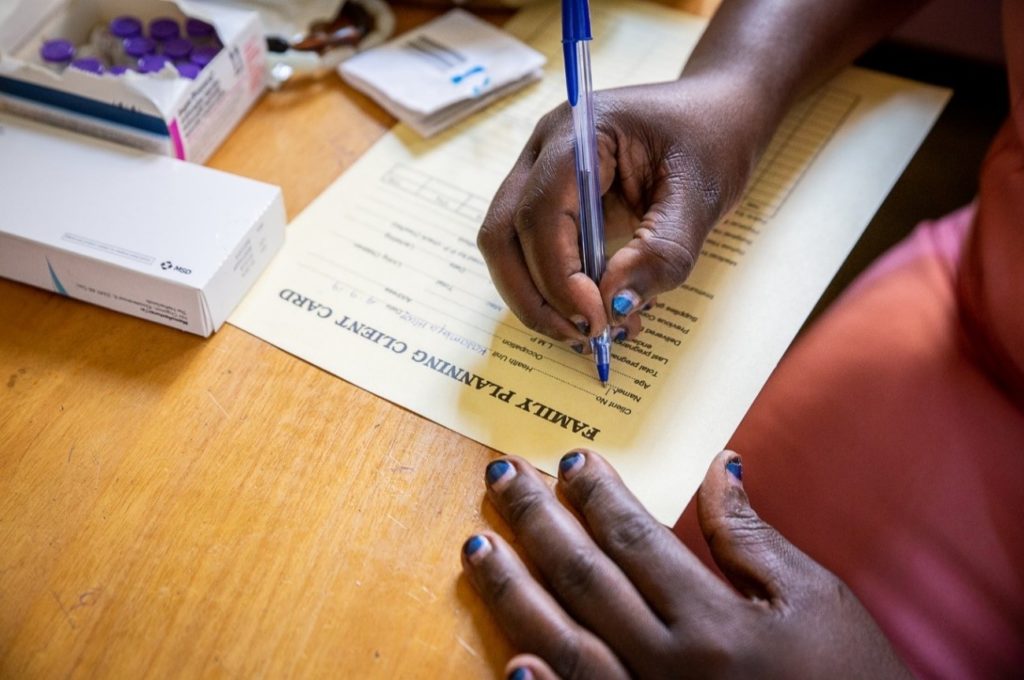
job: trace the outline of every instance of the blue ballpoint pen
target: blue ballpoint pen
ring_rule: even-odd
[[[595,126],[593,112],[593,95],[588,41],[592,40],[588,0],[562,0],[562,22],[564,63],[569,105],[572,109],[575,135],[575,162],[579,200],[579,222],[581,255],[583,272],[598,284],[605,269],[604,226],[599,179]],[[600,381],[604,384],[608,383],[610,370],[610,330],[607,325],[597,337],[590,339]]]

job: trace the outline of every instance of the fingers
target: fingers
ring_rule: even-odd
[[[796,583],[807,584],[809,576],[818,577],[825,571],[762,520],[752,509],[742,483],[743,468],[741,459],[735,452],[723,451],[713,461],[698,493],[698,521],[716,564],[735,587],[746,596],[774,602],[793,594],[786,585]]]
[[[566,317],[581,316],[592,329],[604,327],[607,321],[597,285],[583,272],[579,244],[579,202],[572,146],[549,144],[542,150],[527,179],[514,218],[514,226],[523,250],[523,255],[533,280],[544,299]]]
[[[510,174],[499,189],[478,235],[478,246],[486,261],[498,291],[514,313],[529,327],[559,340],[581,342],[609,324],[597,285],[583,272],[579,248],[578,217],[579,206],[570,117],[557,108],[542,121]]]
[[[529,328],[557,340],[583,342],[586,336],[558,310],[550,305],[538,289],[526,262],[519,237],[514,228],[514,216],[528,176],[531,163],[528,150],[524,150],[523,155],[499,189],[478,234],[477,244],[487,264],[491,278],[497,290],[512,312]]]
[[[571,615],[608,644],[628,665],[635,661],[640,650],[649,648],[653,641],[665,640],[668,632],[629,580],[608,556],[602,552],[574,517],[561,505],[533,467],[519,458],[510,457],[492,462],[487,468],[488,496],[511,527],[527,556]]]
[[[469,538],[463,549],[463,566],[470,580],[485,602],[488,608],[516,647],[529,650],[547,662],[525,664],[526,672],[535,673],[534,677],[547,678],[558,676],[565,678],[627,678],[628,674],[612,651],[595,636],[572,620],[546,590],[534,580],[512,549],[499,537],[489,532]]]
[[[559,464],[559,489],[584,518],[595,541],[625,574],[663,621],[670,625],[688,608],[691,614],[694,608],[717,598],[734,599],[735,595],[703,566],[696,557],[684,547],[670,530],[652,517],[625,486],[618,475],[602,457],[591,451],[581,450],[567,453]]]

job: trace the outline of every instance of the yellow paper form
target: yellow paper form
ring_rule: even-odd
[[[505,28],[549,57],[543,81],[432,140],[423,141],[401,126],[383,138],[290,225],[285,246],[230,322],[342,378],[500,451],[521,455],[552,474],[561,455],[573,447],[588,446],[606,455],[644,504],[661,521],[672,524],[698,486],[713,455],[723,447],[841,263],[937,117],[949,91],[856,69],[848,70],[797,106],[776,135],[739,206],[711,232],[696,270],[684,286],[660,297],[658,307],[644,314],[644,331],[636,340],[614,346],[610,385],[602,389],[591,359],[528,331],[507,309],[493,287],[474,240],[491,199],[542,114],[564,100],[559,6],[549,3],[522,11]],[[675,78],[706,22],[659,6],[632,2],[595,2],[593,9],[593,69],[596,88]]]

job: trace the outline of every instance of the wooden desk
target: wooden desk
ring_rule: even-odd
[[[208,340],[0,279],[0,646],[0,677],[139,676],[473,677],[497,674],[512,651],[461,575],[459,553],[463,539],[497,518],[483,502],[483,471],[494,452],[334,377],[228,325]],[[210,162],[211,166],[281,185],[292,218],[394,124],[380,109],[333,77],[267,95]],[[418,23],[436,12],[401,8],[400,27]]]

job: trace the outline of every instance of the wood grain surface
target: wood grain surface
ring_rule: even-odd
[[[495,452],[336,378],[228,325],[208,340],[0,279],[0,677],[486,677],[498,674],[512,651],[461,575],[459,551],[465,537],[489,524],[505,531],[483,498],[483,470]],[[367,99],[332,76],[265,95],[209,163],[214,167],[283,186],[289,218],[294,217],[395,122]],[[400,6],[399,27],[415,26],[438,11]],[[497,11],[486,17],[498,23],[509,15]],[[706,13],[708,2],[689,4]]]

